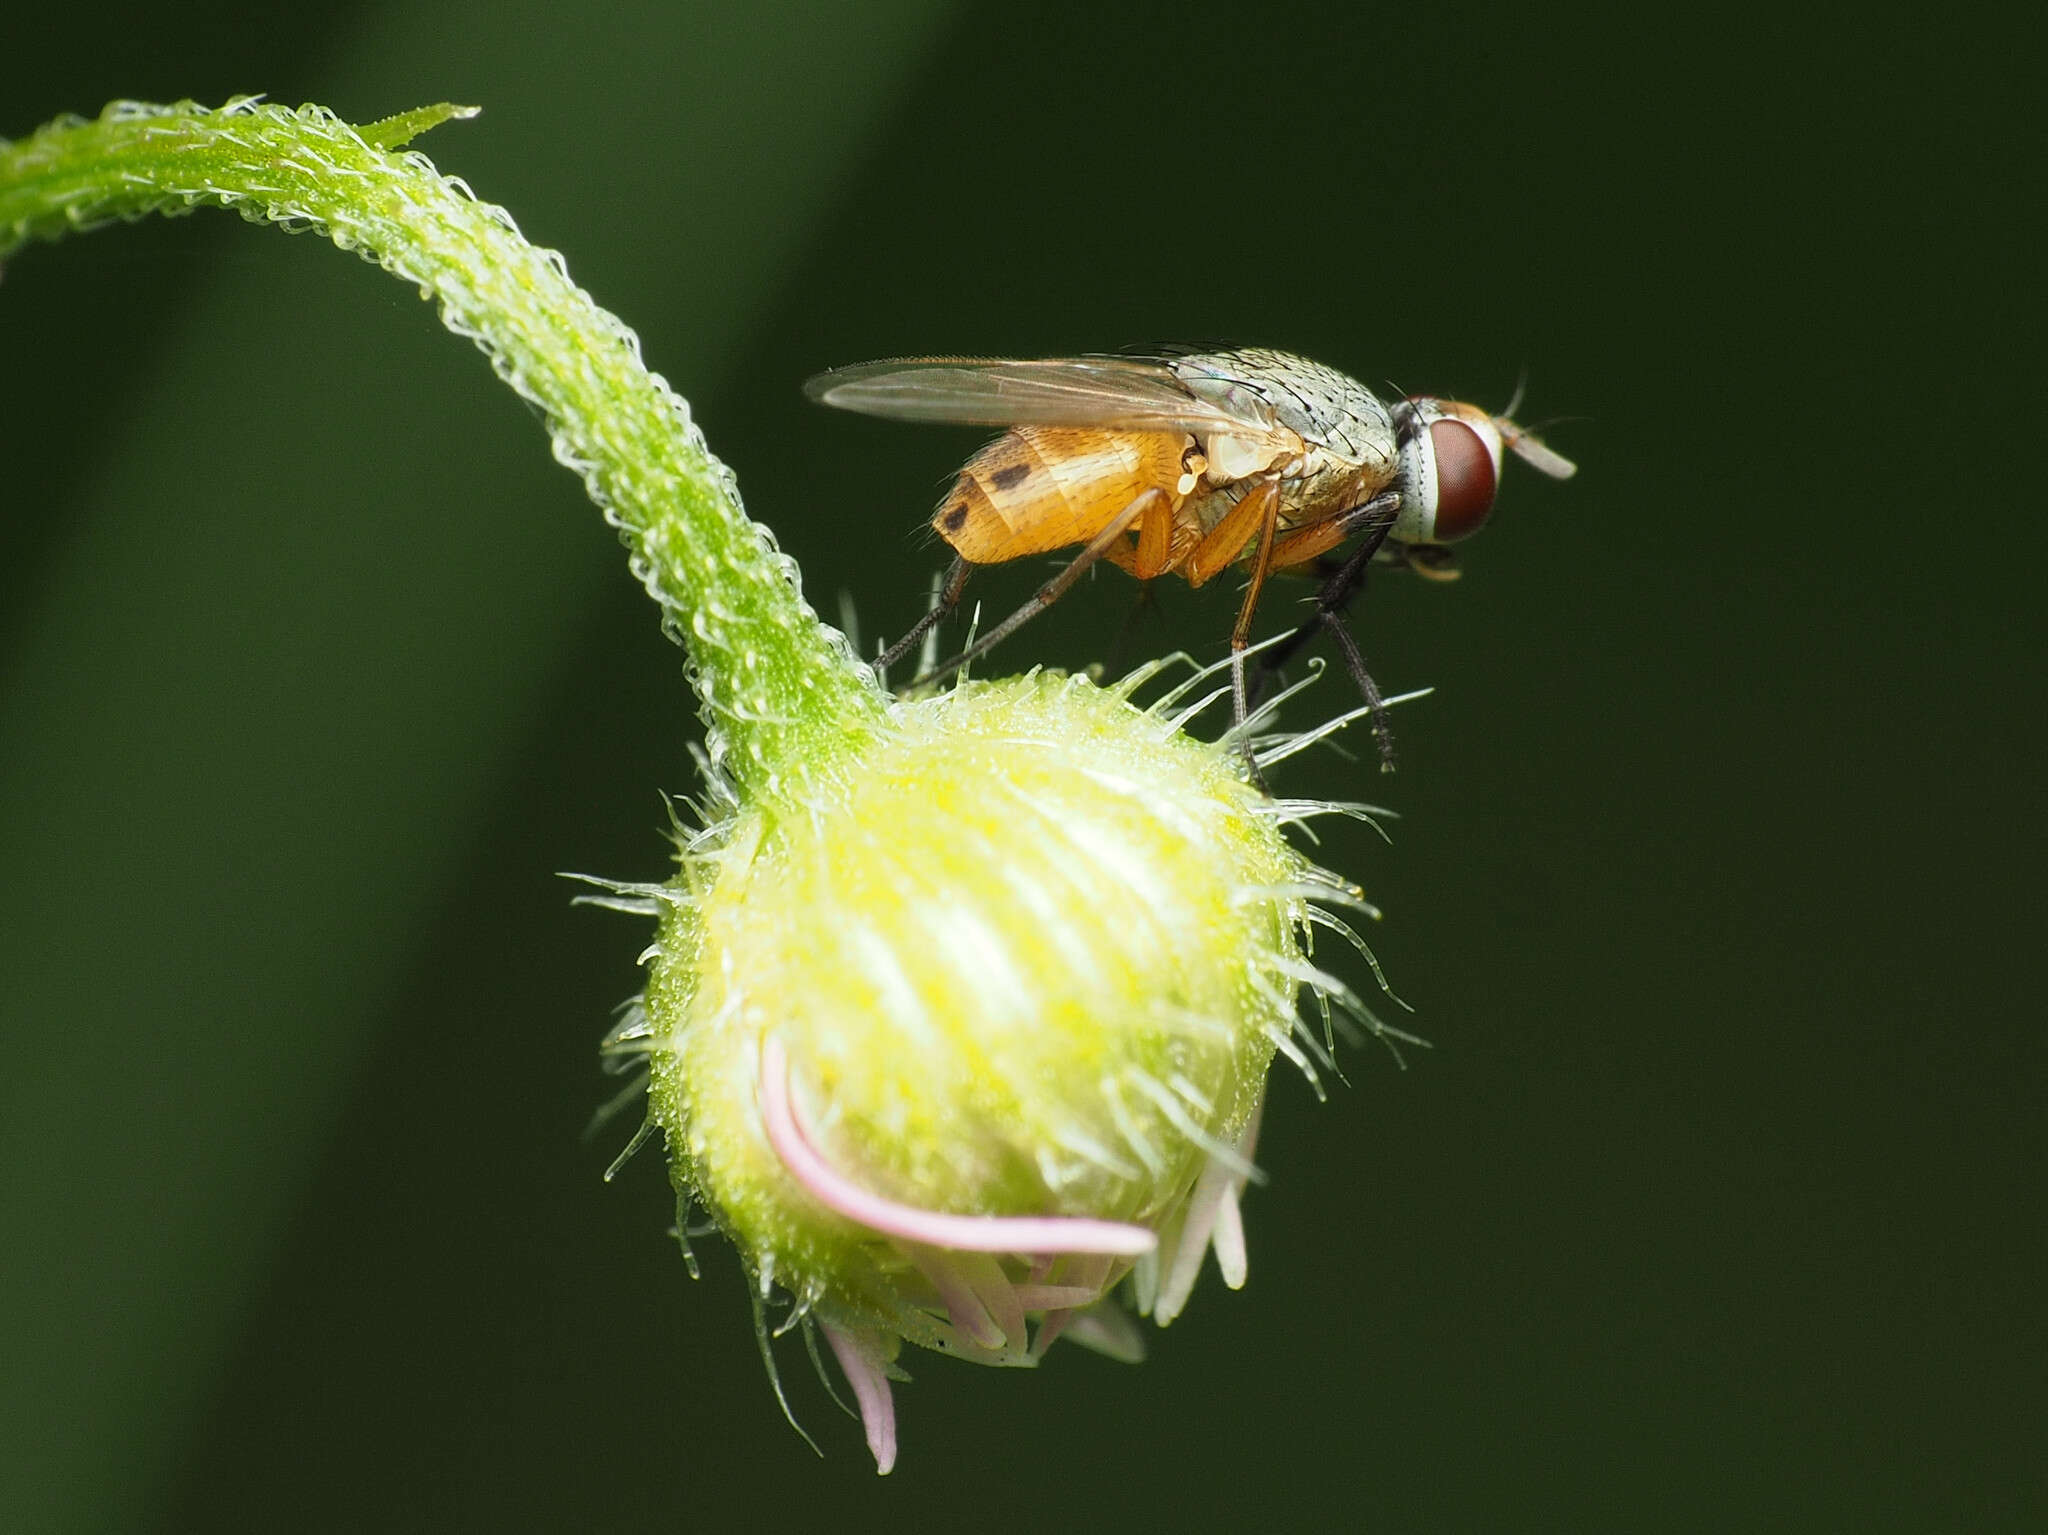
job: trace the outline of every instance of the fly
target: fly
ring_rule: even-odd
[[[1248,715],[1243,659],[1264,582],[1275,571],[1322,575],[1315,613],[1280,650],[1289,653],[1321,627],[1332,633],[1372,711],[1384,766],[1393,760],[1379,692],[1340,614],[1371,563],[1398,565],[1441,580],[1456,576],[1453,545],[1479,530],[1492,510],[1504,457],[1509,452],[1552,479],[1568,479],[1576,467],[1506,416],[1464,403],[1417,395],[1386,403],[1355,379],[1311,360],[1273,349],[1025,360],[939,357],[883,360],[827,371],[807,381],[807,395],[830,406],[893,419],[1006,427],[964,465],[931,521],[956,555],[935,606],[879,660],[886,668],[956,607],[973,568],[1080,545],[1079,553],[1023,606],[917,684],[945,675],[985,652],[1048,607],[1103,558],[1145,581],[1174,574],[1197,588],[1234,565],[1248,568],[1247,588],[1231,638],[1235,718]]]

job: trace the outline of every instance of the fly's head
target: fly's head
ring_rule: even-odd
[[[1449,545],[1475,534],[1491,515],[1506,451],[1553,479],[1565,479],[1575,473],[1575,466],[1506,416],[1496,416],[1475,405],[1429,397],[1409,397],[1393,408],[1399,462],[1390,487],[1400,492],[1403,501],[1391,537],[1404,544]]]

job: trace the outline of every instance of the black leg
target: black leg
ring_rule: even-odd
[[[956,609],[972,568],[970,561],[957,556],[948,573],[937,602],[896,642],[877,659],[875,665],[878,672],[885,672],[905,655],[937,624],[942,621]]]
[[[1383,771],[1390,772],[1395,769],[1395,755],[1383,697],[1366,667],[1364,659],[1355,639],[1346,625],[1340,612],[1319,610],[1318,621],[1335,639],[1349,671],[1367,703]]]
[[[1364,583],[1364,570],[1348,576],[1349,584],[1333,598],[1331,594],[1341,581],[1347,580],[1349,561],[1342,565],[1332,565],[1325,571],[1318,571],[1326,577],[1316,599],[1316,611],[1280,641],[1260,653],[1258,671],[1253,683],[1250,702],[1254,711],[1275,691],[1276,685],[1283,682],[1283,667],[1321,632],[1324,611],[1341,612]]]
[[[1280,643],[1263,652],[1251,702],[1254,711],[1279,679],[1280,669],[1325,627],[1341,623],[1341,614],[1363,585],[1371,562],[1386,541],[1399,511],[1398,493],[1385,493],[1344,516],[1366,524],[1366,535],[1360,545],[1327,577],[1316,599],[1315,612]],[[1390,737],[1385,735],[1378,695],[1361,661],[1351,669],[1374,710],[1376,733],[1382,733],[1382,759],[1391,762]],[[1356,654],[1355,641],[1350,652]]]
[[[1244,660],[1256,607],[1271,568],[1271,558],[1277,532],[1278,494],[1276,485],[1266,487],[1266,506],[1261,522],[1261,531],[1239,615],[1230,638],[1234,720],[1232,729],[1242,735],[1249,712]],[[1245,747],[1247,760],[1257,779],[1257,766],[1247,741]]]

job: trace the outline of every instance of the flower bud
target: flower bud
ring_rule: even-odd
[[[818,1324],[852,1383],[880,1470],[894,1462],[891,1365],[904,1341],[980,1363],[1029,1366],[1062,1334],[1130,1359],[1143,1351],[1134,1323],[1110,1292],[1128,1277],[1134,1307],[1163,1324],[1180,1311],[1211,1245],[1233,1287],[1245,1274],[1237,1200],[1246,1180],[1267,1068],[1277,1049],[1308,1066],[1295,998],[1303,983],[1354,1009],[1357,1000],[1303,958],[1311,919],[1350,931],[1312,902],[1360,903],[1286,841],[1284,825],[1319,807],[1277,804],[1248,779],[1241,747],[1186,736],[1169,698],[1147,710],[1083,677],[1041,672],[894,704],[878,731],[798,789],[756,797],[684,842],[679,879],[667,888],[643,1009],[618,1035],[651,1064],[650,1117],[665,1134],[679,1197],[702,1206],[738,1248],[762,1300],[785,1290],[804,1325]]]

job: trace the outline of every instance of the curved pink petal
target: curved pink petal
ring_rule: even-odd
[[[1048,1311],[1072,1309],[1092,1304],[1101,1298],[1101,1288],[1065,1285],[1038,1285],[1022,1284],[1014,1287],[1016,1296],[1025,1311]]]
[[[892,1471],[897,1449],[892,1389],[883,1368],[880,1344],[870,1336],[843,1330],[828,1322],[820,1325],[854,1393],[861,1414],[866,1440],[881,1476]]]
[[[1090,1253],[1134,1258],[1157,1248],[1157,1235],[1142,1226],[1083,1217],[1017,1217],[954,1215],[901,1204],[870,1191],[839,1173],[812,1145],[798,1122],[790,1092],[788,1058],[778,1039],[768,1035],[761,1043],[760,1101],[765,1131],[772,1148],[794,1178],[827,1209],[884,1234],[935,1247],[990,1253]]]

